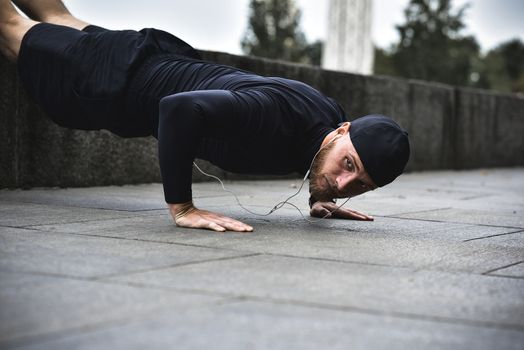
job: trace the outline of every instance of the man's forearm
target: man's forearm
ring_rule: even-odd
[[[164,190],[165,199],[167,203],[185,203],[191,201],[192,197],[191,185],[192,179],[192,165],[195,155],[195,151],[200,141],[201,135],[198,133],[201,127],[202,121],[197,114],[191,99],[184,95],[177,94],[160,100],[160,108],[158,137],[159,145],[159,160]]]

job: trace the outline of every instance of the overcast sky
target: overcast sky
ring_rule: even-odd
[[[65,0],[66,4],[75,15],[89,22],[113,29],[140,29],[146,27],[153,27],[166,30],[182,38],[197,48],[241,54],[240,41],[246,29],[249,10],[249,0],[125,0]],[[524,41],[524,0],[453,0],[454,6],[460,6],[468,2],[472,5],[466,13],[465,20],[467,27],[464,33],[473,34],[479,42],[483,51],[488,50],[503,41],[517,37]],[[409,0],[373,0],[373,25],[372,30],[374,43],[381,47],[386,47],[399,39],[394,26],[403,22],[403,11]],[[328,0],[295,0],[302,11],[302,28],[309,40],[324,39],[326,35]]]

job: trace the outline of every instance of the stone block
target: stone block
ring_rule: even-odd
[[[66,187],[76,187],[113,184],[117,185],[160,181],[160,175],[156,156],[157,152],[156,141],[151,138],[127,139],[122,139],[106,131],[84,131],[74,130],[58,127],[48,120],[40,113],[35,112],[21,117],[20,136],[21,141],[19,157],[20,183],[17,187],[53,186]]]
[[[423,268],[480,273],[522,260],[522,236],[520,243],[513,246],[495,240],[485,239],[463,242],[465,240],[510,233],[510,229],[483,227],[461,224],[433,223],[429,227],[427,222],[384,218],[379,218],[374,222],[362,222],[326,221],[314,224],[299,221],[296,215],[287,214],[269,219],[247,218],[234,211],[225,210],[225,214],[241,220],[253,226],[256,231],[246,234],[231,233],[217,234],[209,231],[175,228],[168,214],[148,217],[108,220],[96,222],[36,226],[31,228],[45,231],[71,233],[82,235],[93,235],[125,239],[186,245],[255,253],[341,261],[377,265]]]
[[[411,153],[410,161],[412,169],[447,169],[453,166],[451,159],[454,151],[454,132],[453,128],[454,122],[454,92],[452,87],[441,84],[431,83],[419,81],[410,81],[409,86],[409,95],[407,103],[409,110],[409,118],[407,122],[409,126]]]
[[[492,211],[477,210],[471,209],[459,209],[449,208],[436,211],[426,211],[418,213],[410,213],[398,215],[400,217],[427,220],[435,220],[459,223],[464,223],[482,225],[488,225],[520,229],[524,229],[524,216],[516,211],[512,212],[498,212],[496,216]]]
[[[120,211],[116,211],[88,208],[81,208],[58,206],[50,206],[41,204],[23,203],[0,201],[0,226],[25,227],[33,225],[50,224],[56,224],[72,222],[77,222],[99,220],[103,220],[113,218],[120,218],[134,216],[137,214]]]
[[[524,280],[524,262],[522,263],[514,264],[514,265],[494,271],[489,273],[490,275],[503,276],[508,277],[523,278]]]
[[[348,207],[380,214],[374,222],[336,220],[306,221],[288,205],[267,218],[245,213],[215,182],[194,185],[197,204],[253,224],[255,232],[247,234],[178,228],[166,210],[156,207],[162,203],[161,184],[85,188],[0,191],[0,237],[0,348],[59,349],[169,348],[174,344],[182,348],[319,348],[342,349],[394,348],[520,349],[524,341],[524,280],[522,272],[524,257],[524,229],[517,226],[524,195],[522,169],[424,172],[404,175],[392,185],[351,200]],[[249,208],[262,212],[296,191],[297,179],[274,181],[225,182]],[[293,200],[307,212],[307,189]]]
[[[11,205],[19,205],[23,203],[50,205],[64,207],[103,209],[122,211],[131,211],[158,210],[167,208],[163,195],[163,189],[161,184],[146,184],[142,185],[136,185],[132,187],[128,185],[120,186],[112,186],[81,188],[51,189],[15,190],[8,190],[0,191],[0,201],[4,201]],[[23,210],[27,210],[24,206]]]
[[[174,247],[168,244],[121,239],[114,239],[97,235],[87,236],[60,234],[39,231],[10,228],[0,228],[1,245],[0,262],[0,270],[19,272],[36,272],[44,274],[90,278],[122,274],[183,264],[193,263],[210,260],[240,256],[244,253],[202,247],[180,246]]]
[[[224,299],[220,297],[181,293],[171,290],[150,289],[137,286],[101,283],[94,281],[68,279],[60,277],[16,273],[0,271],[0,304],[0,346],[4,349],[36,344],[41,348],[52,348],[44,344],[50,339],[62,336],[70,336],[87,329],[120,325],[124,322],[135,322],[167,308],[172,308],[180,311],[201,306]]]
[[[339,101],[349,120],[368,114],[379,113],[391,116],[411,134],[412,156],[407,169],[411,171],[434,169],[463,168],[524,165],[524,122],[522,118],[524,107],[524,98],[485,91],[459,88],[445,85],[380,76],[363,76],[274,60],[202,51],[204,58],[266,76],[280,76],[305,82]],[[0,188],[27,188],[39,186],[54,186],[67,187],[147,183],[161,181],[157,158],[157,141],[151,138],[122,139],[105,131],[78,131],[61,128],[51,123],[25,94],[17,78],[16,67],[0,56],[0,74],[6,87],[0,94],[0,146]],[[232,174],[221,170],[206,162],[199,161],[203,168],[230,179],[255,179],[276,177],[256,177]],[[194,171],[194,181],[209,180]]]
[[[265,255],[183,266],[113,278],[111,280],[123,282],[138,283],[150,286],[167,287],[183,286],[189,289],[297,303],[319,304],[324,307],[339,308],[350,308],[390,314],[400,314],[420,318],[434,318],[463,323],[473,323],[485,326],[489,325],[520,330],[524,328],[524,280],[458,273],[345,263],[334,261]]]
[[[456,167],[462,169],[467,169],[481,166],[486,167],[495,167],[520,165],[524,164],[524,117],[524,98],[513,95],[495,93],[481,90],[457,88],[457,110]]]
[[[169,309],[136,322],[90,330],[81,335],[60,337],[46,343],[25,347],[25,349],[131,349],[137,348],[166,349],[176,344],[179,349],[219,349],[242,350],[247,348],[285,350],[292,348],[311,350],[328,348],[334,350],[357,349],[463,349],[518,349],[524,341],[524,334],[515,330],[483,327],[473,325],[441,322],[437,320],[401,318],[384,314],[370,314],[357,310],[346,310],[322,309],[316,305],[294,304],[264,301],[235,302],[218,305],[208,305],[198,308]]]
[[[17,121],[20,117],[18,108],[20,95],[19,92],[19,83],[16,70],[15,65],[9,62],[0,54],[0,81],[2,85],[0,92],[0,188],[11,187],[16,187],[18,183],[18,151],[19,145]]]

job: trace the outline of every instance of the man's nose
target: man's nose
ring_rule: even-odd
[[[343,193],[347,192],[350,187],[351,184],[353,179],[353,174],[343,174],[338,176],[336,180],[337,182],[337,190],[342,193]]]

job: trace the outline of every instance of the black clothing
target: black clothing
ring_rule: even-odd
[[[410,156],[410,147],[408,133],[390,118],[382,115],[375,114],[362,117],[353,120],[349,133],[352,143],[360,158],[367,172],[375,184],[380,187],[384,186],[390,183],[401,174],[402,174]]]
[[[24,38],[22,45],[33,47],[33,51],[59,51],[58,60],[68,73],[76,77],[36,85],[40,87],[51,85],[63,94],[73,98],[73,102],[64,101],[62,96],[49,97],[38,88],[36,100],[49,108],[44,108],[58,124],[69,127],[87,129],[106,129],[125,137],[153,135],[159,140],[159,158],[164,186],[165,198],[168,203],[181,203],[191,200],[191,181],[192,163],[195,157],[207,160],[226,170],[242,173],[263,174],[305,173],[325,136],[345,120],[344,112],[337,103],[306,84],[292,80],[274,77],[263,77],[231,67],[199,60],[188,45],[179,39],[161,31],[149,30],[139,32],[129,31],[85,31],[68,45],[51,43],[66,30],[39,29],[32,30]],[[60,70],[50,54],[41,58],[45,63],[36,63],[30,59],[25,49],[20,52],[20,72],[26,85],[34,86],[29,76],[35,68],[50,67],[54,70]],[[66,102],[68,110],[82,113],[75,116],[67,115],[60,108],[57,101]],[[78,68],[78,62],[93,70]],[[53,34],[36,33],[48,30]],[[67,32],[65,40],[74,35]],[[51,37],[41,43],[42,37]],[[74,94],[80,90],[84,95]],[[65,73],[57,73],[62,78]]]
[[[344,114],[338,105],[312,88],[300,82],[276,77],[263,77],[230,67],[173,55],[166,55],[149,59],[130,83],[128,104],[134,101],[138,115],[149,115],[156,119],[155,128],[159,142],[159,157],[167,202],[175,203],[191,199],[191,165],[195,157],[207,160],[223,169],[237,173],[280,174],[295,172],[305,173],[325,136],[344,120]]]
[[[27,92],[42,108],[53,121],[62,126],[77,129],[94,130],[107,129],[123,137],[144,136],[151,135],[151,121],[144,118],[130,119],[125,107],[125,96],[128,82],[133,73],[147,57],[168,52],[173,52],[192,57],[199,58],[198,53],[185,42],[165,32],[153,29],[144,29],[139,32],[129,30],[111,31],[92,25],[81,31],[68,27],[44,23],[39,23],[30,28],[23,38],[17,63],[20,78]]]

